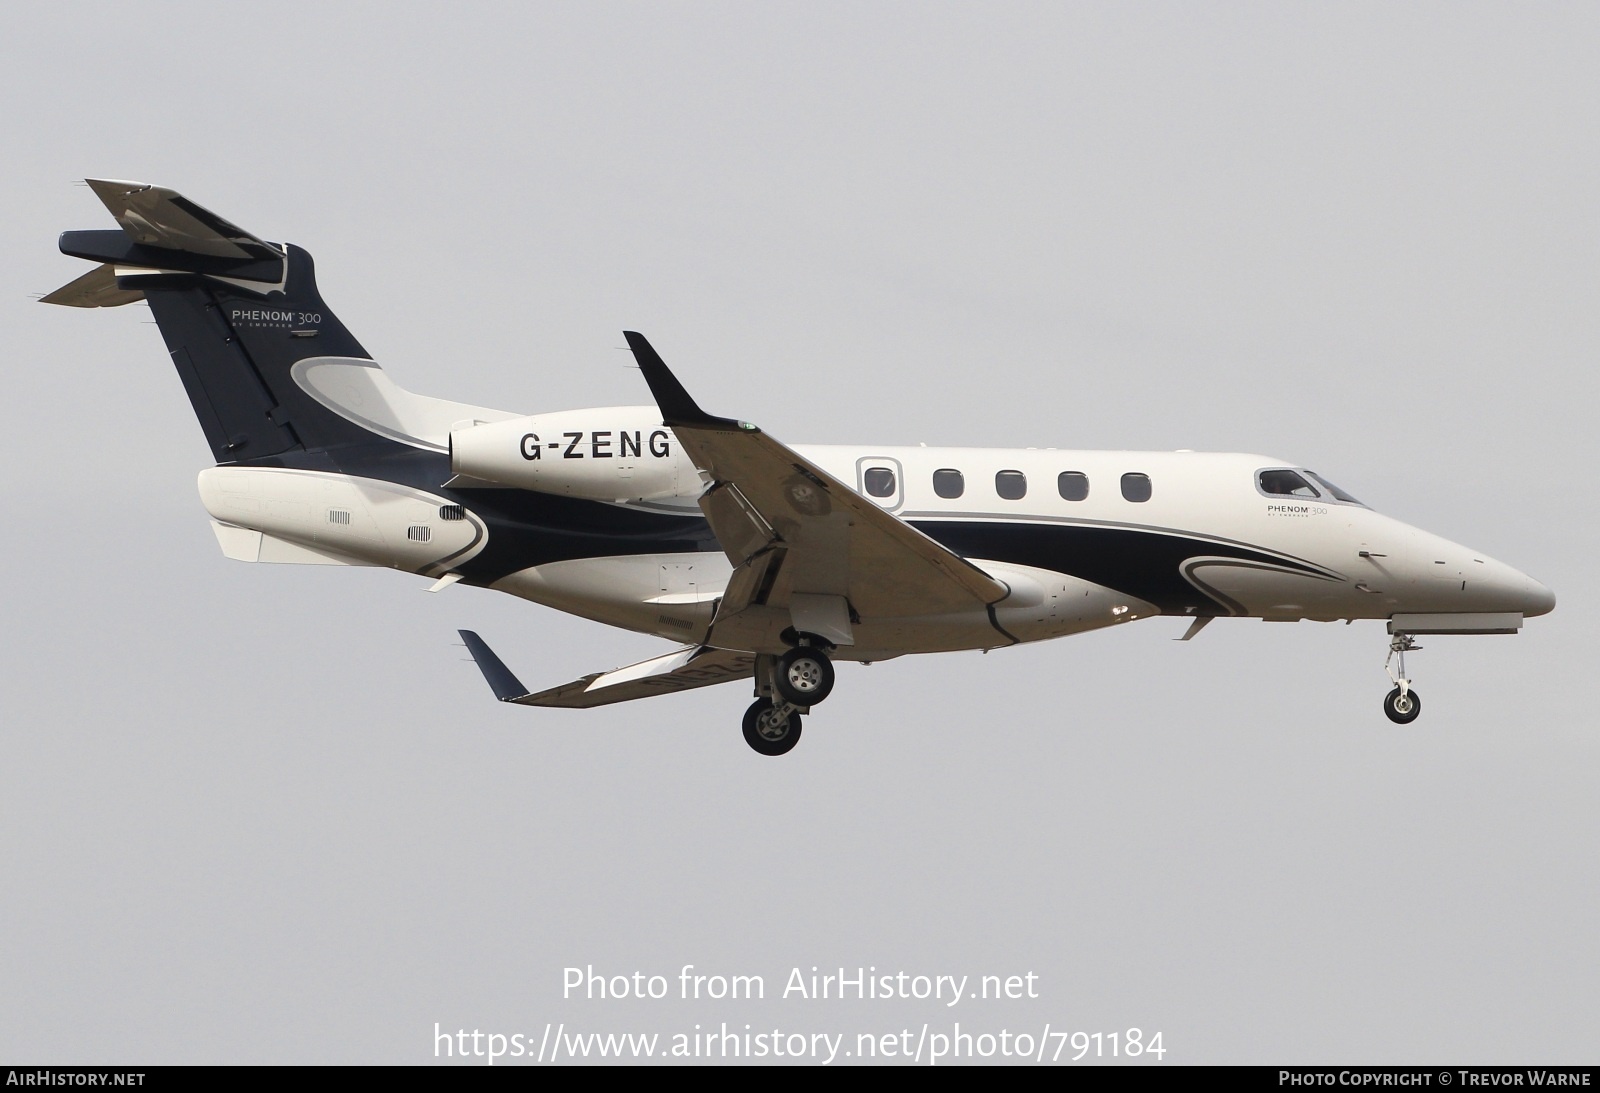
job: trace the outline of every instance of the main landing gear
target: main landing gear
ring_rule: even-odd
[[[809,706],[818,704],[829,696],[835,681],[834,669],[826,653],[818,647],[804,645],[791,649],[778,659],[772,685],[780,696],[796,706]]]
[[[780,656],[765,654],[758,656],[756,670],[756,700],[744,714],[743,735],[750,747],[761,755],[774,756],[785,754],[795,746],[801,736],[801,715],[828,697],[835,683],[835,671],[825,648],[802,637],[799,644]]]
[[[1389,655],[1385,662],[1385,668],[1395,686],[1384,700],[1384,710],[1387,717],[1396,724],[1409,724],[1419,716],[1421,708],[1420,696],[1410,685],[1410,680],[1405,673],[1405,652],[1421,650],[1410,634],[1396,634],[1391,639]]]
[[[743,735],[748,745],[759,754],[773,756],[786,754],[798,743],[802,729],[802,718],[796,707],[785,701],[774,702],[766,698],[758,698],[745,713],[743,720]]]

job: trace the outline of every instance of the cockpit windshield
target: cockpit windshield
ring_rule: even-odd
[[[1360,501],[1321,476],[1304,469],[1275,468],[1258,471],[1257,476],[1257,486],[1261,493],[1275,497],[1293,497],[1307,499],[1323,499],[1327,495],[1340,502],[1362,505]]]
[[[1297,471],[1285,469],[1275,469],[1258,472],[1258,484],[1263,493],[1274,496],[1289,496],[1305,498],[1318,498],[1322,495]]]
[[[1359,500],[1321,476],[1309,471],[1304,472],[1328,490],[1333,497],[1340,501],[1365,506]]]

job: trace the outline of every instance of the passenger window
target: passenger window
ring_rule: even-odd
[[[1121,476],[1121,488],[1122,496],[1129,502],[1147,502],[1152,496],[1152,484],[1148,475],[1141,473],[1127,473]]]
[[[964,477],[961,471],[954,469],[941,469],[934,472],[933,477],[933,487],[937,496],[946,499],[953,499],[961,497],[964,492]]]
[[[996,474],[995,483],[997,493],[1002,499],[1011,500],[1020,500],[1025,496],[1027,489],[1026,478],[1022,472],[1014,470],[1002,470]]]
[[[1273,496],[1291,496],[1305,498],[1320,498],[1319,492],[1299,474],[1291,470],[1278,469],[1262,471],[1258,474],[1258,482],[1262,492]]]
[[[864,476],[864,482],[867,493],[873,497],[884,498],[893,496],[896,488],[894,471],[888,468],[874,467],[866,470]]]
[[[1058,475],[1058,491],[1062,499],[1069,501],[1081,501],[1087,498],[1089,490],[1089,485],[1087,477],[1084,473],[1067,471]]]

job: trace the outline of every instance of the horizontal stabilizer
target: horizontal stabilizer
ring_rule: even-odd
[[[86,183],[105,205],[130,239],[137,244],[217,258],[283,262],[282,251],[169,189],[136,182],[90,179]]]
[[[143,291],[120,288],[117,284],[114,267],[110,264],[103,264],[41,298],[40,302],[84,308],[113,307],[135,302],[143,298]]]
[[[573,682],[535,694],[530,692],[476,633],[462,629],[460,635],[498,700],[523,705],[569,708],[587,708],[754,677],[755,656],[749,653],[690,646],[607,673],[591,674]]]
[[[99,263],[97,268],[43,297],[41,302],[86,308],[119,306],[145,298],[143,290],[163,274],[195,274],[226,278],[267,291],[282,288],[286,278],[287,250],[270,244],[170,190],[141,183],[91,179],[86,182],[113,215],[122,230],[67,231],[60,236],[59,247],[64,254]]]

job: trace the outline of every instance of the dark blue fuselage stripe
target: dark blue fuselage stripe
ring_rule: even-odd
[[[441,484],[450,478],[447,456],[386,441],[315,452],[294,452],[253,462],[262,466],[289,466],[394,481],[439,495],[464,506],[488,525],[488,542],[476,556],[457,567],[470,584],[489,585],[516,571],[557,561],[654,553],[720,552],[720,548],[703,516],[675,515],[519,489],[446,489]],[[963,557],[993,560],[1058,572],[1122,592],[1173,614],[1233,614],[1231,606],[1201,592],[1183,576],[1182,565],[1193,557],[1219,557],[1322,576],[1327,572],[1299,560],[1240,545],[1172,530],[1062,522],[939,519],[910,521],[912,526]]]

